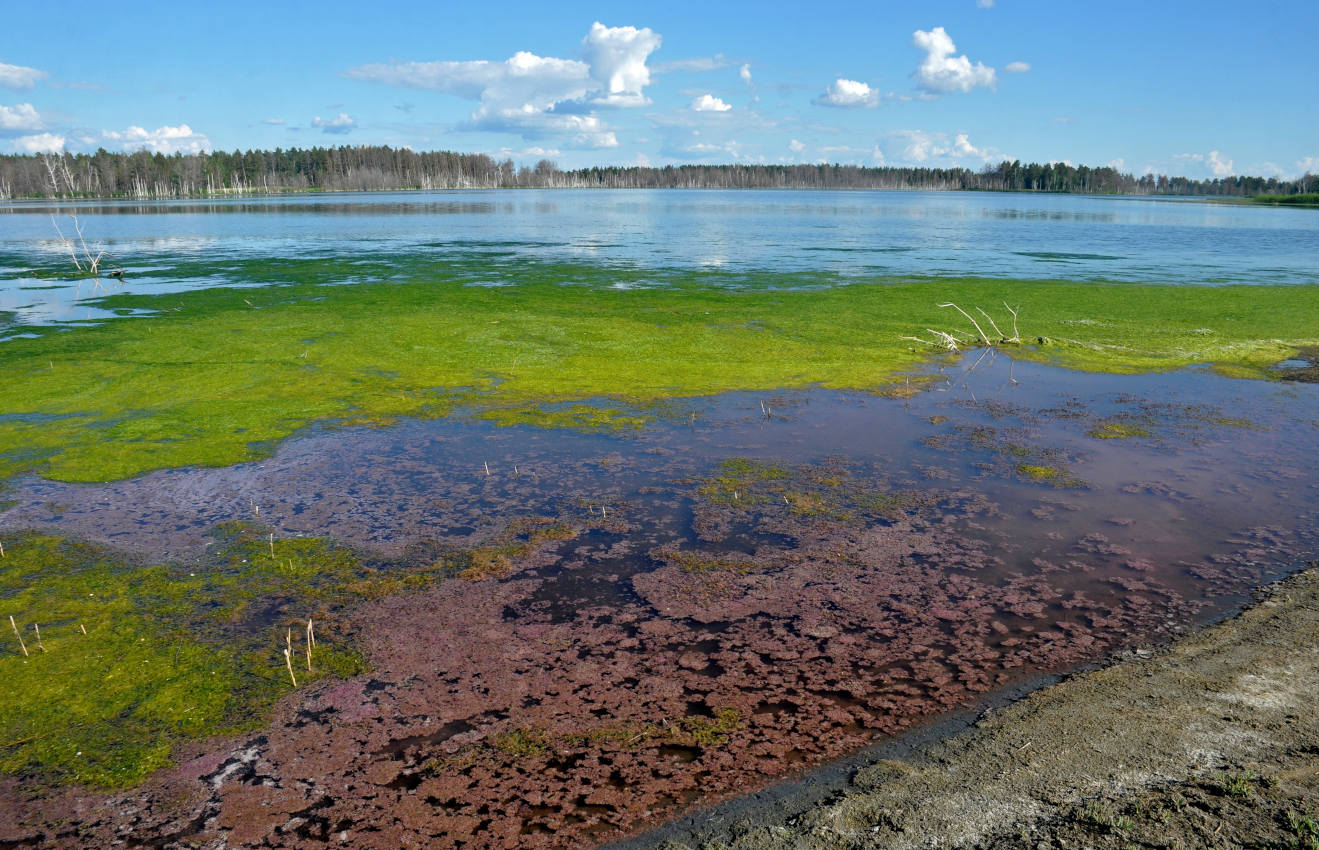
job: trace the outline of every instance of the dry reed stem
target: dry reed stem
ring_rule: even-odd
[[[312,671],[312,650],[315,645],[313,622],[310,617],[307,622],[306,631],[306,646],[307,668],[310,674]]]
[[[13,629],[15,635],[19,642],[24,655],[26,657],[30,656],[30,655],[23,640],[12,615],[10,615],[11,628]]]
[[[269,540],[270,556],[274,561],[275,557],[275,553],[273,543],[273,531],[269,535]]]
[[[286,635],[286,646],[284,649],[284,656],[286,660],[286,665],[294,687],[298,687],[291,660],[292,656],[291,628],[289,628]]]
[[[40,648],[43,653],[47,651],[42,641],[39,628],[39,624],[34,623],[34,628],[38,647]]]
[[[6,557],[6,556],[2,541],[0,541],[0,558]]]

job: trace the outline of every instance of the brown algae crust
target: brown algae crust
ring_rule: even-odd
[[[1182,638],[1161,650],[1137,650],[1110,667],[1077,675],[1001,709],[988,711],[973,727],[910,758],[881,760],[856,772],[838,800],[804,811],[782,803],[775,814],[743,819],[735,834],[658,838],[631,844],[677,850],[714,846],[737,850],[826,850],[944,846],[965,848],[1164,847],[1170,834],[1187,848],[1236,846],[1313,847],[1319,833],[1314,826],[1319,808],[1319,715],[1312,706],[1319,681],[1319,569],[1313,568],[1271,586],[1261,601],[1234,618]]]

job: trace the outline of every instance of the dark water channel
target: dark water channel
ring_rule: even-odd
[[[324,777],[359,777],[385,763],[394,773],[370,795],[334,794],[325,823],[369,823],[407,796],[427,803],[392,832],[451,846],[550,846],[612,839],[701,802],[743,792],[855,750],[1000,688],[1101,658],[1126,646],[1165,639],[1239,603],[1256,587],[1317,557],[1319,391],[1314,386],[1224,379],[1201,369],[1146,376],[1087,375],[972,353],[939,369],[937,381],[907,398],[816,390],[675,400],[643,431],[601,434],[500,427],[475,419],[407,422],[379,430],[322,428],[290,440],[269,460],[230,468],[174,470],[102,487],[23,481],[0,526],[53,528],[159,558],[200,559],[215,523],[257,517],[281,536],[324,535],[402,563],[430,544],[477,549],[506,538],[511,524],[532,516],[572,528],[572,539],[540,543],[481,581],[450,580],[416,597],[371,603],[358,613],[375,686],[350,683],[310,698],[308,712],[338,714],[317,740],[293,725],[265,733],[291,753],[307,747],[354,755],[324,764]],[[368,732],[344,722],[358,715],[383,718]]]

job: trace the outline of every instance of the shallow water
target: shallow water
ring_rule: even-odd
[[[124,283],[103,281],[114,291],[159,292],[250,282],[225,268],[226,260],[296,258],[346,259],[419,254],[495,265],[513,260],[582,262],[635,269],[770,271],[800,274],[804,285],[818,278],[930,275],[1130,281],[1186,284],[1319,283],[1313,258],[1319,253],[1319,221],[1309,210],[1211,203],[1199,200],[997,193],[661,190],[609,191],[564,190],[363,194],[199,201],[0,204],[0,308],[33,323],[99,318],[100,314],[78,302],[95,294],[87,285],[41,289],[58,282],[25,270],[67,266],[67,251],[57,239],[51,215],[72,235],[70,215],[77,213],[89,246],[111,252],[104,266],[128,269]],[[168,271],[181,261],[214,266],[180,275]],[[499,272],[484,277],[473,269],[469,282],[508,284]],[[345,269],[343,280],[365,278]]]
[[[1100,658],[1132,643],[1163,640],[1237,604],[1255,586],[1317,557],[1319,393],[1314,386],[1231,380],[1198,370],[1136,377],[1080,374],[973,352],[938,368],[944,379],[908,399],[819,390],[675,400],[663,420],[639,432],[599,434],[497,426],[477,420],[408,421],[389,428],[319,429],[287,441],[268,461],[223,469],[175,469],[105,486],[20,481],[0,527],[51,527],[147,554],[203,563],[209,530],[224,520],[258,518],[279,536],[326,535],[373,552],[384,569],[447,547],[479,547],[504,538],[516,522],[539,516],[574,529],[573,539],[541,545],[495,578],[447,581],[421,594],[366,604],[350,616],[373,667],[371,679],[313,693],[261,734],[272,776],[301,770],[316,752],[324,823],[372,824],[408,800],[427,799],[400,833],[422,841],[475,832],[488,848],[605,840],[679,812],[684,806],[737,793],[854,750],[996,689]]]

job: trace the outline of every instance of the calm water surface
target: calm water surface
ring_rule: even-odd
[[[0,206],[0,308],[30,322],[95,317],[77,303],[88,291],[34,276],[32,268],[58,269],[66,250],[56,237],[52,215],[70,237],[74,212],[93,251],[102,247],[131,272],[120,290],[167,291],[246,282],[222,271],[189,278],[166,273],[172,263],[253,258],[347,257],[423,251],[475,258],[493,251],[544,261],[580,261],[637,268],[763,270],[855,277],[916,274],[1166,282],[1192,285],[1234,283],[1319,283],[1319,217],[1309,210],[1240,206],[1194,200],[993,193],[665,190],[530,190],[365,194],[164,202],[9,203]]]

